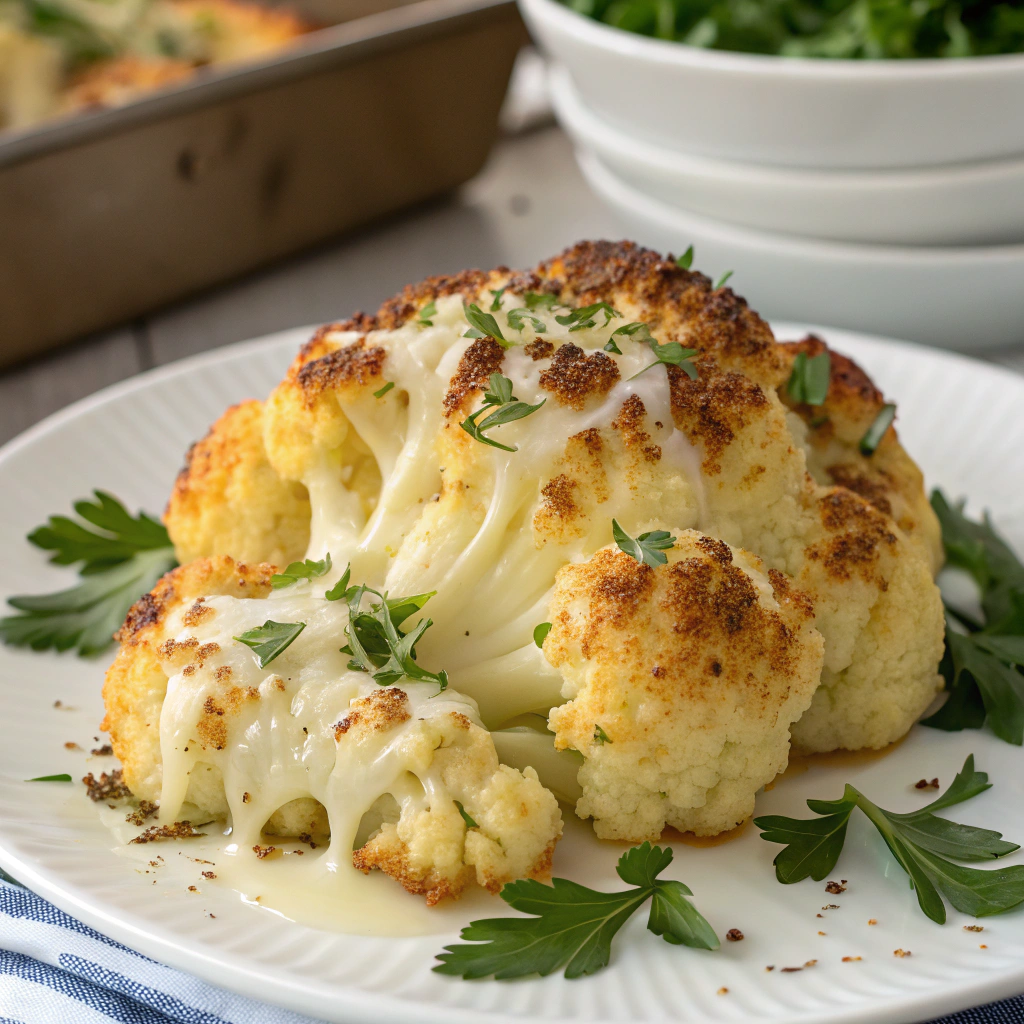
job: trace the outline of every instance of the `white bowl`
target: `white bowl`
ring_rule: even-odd
[[[551,96],[560,122],[579,145],[596,153],[621,179],[653,197],[692,212],[748,227],[830,240],[909,245],[993,244],[1024,241],[1024,159],[916,170],[874,171],[820,171],[760,166],[689,155],[634,138],[599,117],[584,104],[566,69],[559,66],[550,71]]]
[[[594,155],[580,151],[577,157],[586,179],[622,222],[626,235],[661,251],[683,252],[692,243],[695,251],[694,266],[713,277],[733,269],[729,284],[767,318],[813,321],[908,339],[939,347],[967,351],[1021,343],[1024,339],[1024,245],[977,247],[922,248],[827,242],[745,229],[673,208],[647,196],[622,181]]]
[[[518,0],[535,40],[552,56],[568,68],[586,103],[599,115],[634,136],[678,150],[727,159],[790,166],[846,168],[907,167],[998,159],[1024,154],[1024,54],[967,58],[871,61],[788,58],[706,50],[615,29],[574,12],[555,0]]]

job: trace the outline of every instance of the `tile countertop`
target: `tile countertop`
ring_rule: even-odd
[[[360,309],[370,311],[405,285],[434,274],[474,267],[527,267],[581,238],[620,237],[621,229],[588,188],[574,162],[569,141],[558,127],[547,127],[501,140],[483,172],[451,197],[420,208],[275,267],[99,336],[95,336],[0,374],[0,444],[52,412],[100,388],[145,370],[205,350],[294,326],[343,318]],[[1024,373],[1023,348],[987,354],[989,359]]]

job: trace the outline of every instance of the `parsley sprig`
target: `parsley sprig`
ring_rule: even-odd
[[[329,551],[322,560],[307,559],[291,563],[280,573],[275,573],[270,580],[270,584],[273,589],[279,589],[290,586],[302,580],[311,580],[325,575],[333,567]]]
[[[491,337],[504,348],[509,348],[512,343],[507,340],[502,333],[494,316],[488,312],[483,312],[477,304],[464,304],[464,314],[471,328],[462,336],[474,338]]]
[[[491,976],[504,980],[537,974],[545,977],[563,968],[567,980],[594,973],[610,963],[612,939],[625,922],[645,903],[652,901],[647,928],[672,944],[710,950],[718,949],[720,944],[715,932],[687,897],[693,894],[682,882],[657,878],[673,860],[673,851],[646,842],[623,853],[616,868],[619,877],[633,889],[611,893],[594,890],[563,878],[553,878],[550,887],[535,880],[521,880],[505,884],[499,895],[514,909],[533,916],[525,918],[504,917],[474,921],[460,932],[465,943],[448,945],[433,970],[439,973],[473,979]]]
[[[859,451],[866,456],[872,456],[877,449],[889,427],[895,419],[896,411],[896,404],[886,403],[882,408],[859,442]]]
[[[697,379],[698,372],[691,360],[697,353],[697,349],[685,348],[678,342],[659,343],[648,334],[648,338],[642,339],[648,341],[656,360],[644,367],[629,379],[635,379],[655,366],[661,364],[678,366],[693,380]]]
[[[617,520],[612,519],[612,527],[614,540],[619,549],[639,562],[654,567],[667,563],[667,557],[662,551],[673,548],[676,538],[666,531],[662,530],[646,532],[633,539],[622,529]]]
[[[541,319],[533,315],[528,308],[513,308],[507,315],[507,321],[510,328],[520,332],[524,329],[525,321],[529,321],[533,327],[536,334],[547,333],[547,324]]]
[[[260,669],[264,669],[286,650],[305,628],[305,622],[289,623],[282,623],[269,619],[263,625],[244,632],[233,639],[251,648]]]
[[[978,588],[982,620],[947,603],[946,649],[940,668],[946,680],[947,702],[922,724],[948,731],[982,727],[987,721],[995,734],[1006,742],[1021,745],[1024,740],[1024,639],[1024,566],[1003,538],[995,530],[986,514],[980,522],[970,520],[963,514],[963,503],[952,505],[940,491],[934,491],[930,502],[940,522],[947,564],[967,572]]]
[[[393,598],[365,585],[349,585],[351,567],[347,567],[341,579],[326,595],[328,600],[346,600],[349,612],[349,623],[344,631],[348,642],[340,651],[350,656],[349,669],[368,672],[379,685],[388,686],[404,678],[437,684],[440,692],[448,687],[448,677],[445,671],[434,673],[425,669],[416,662],[416,645],[433,623],[431,619],[423,619],[407,634],[399,628],[411,615],[420,610],[436,592]],[[379,599],[364,605],[367,595]]]
[[[8,600],[11,606],[23,614],[0,618],[0,638],[5,643],[40,650],[53,649],[61,651],[76,647],[82,656],[95,654],[106,648],[134,602],[176,564],[173,547],[162,523],[142,512],[134,518],[116,498],[97,489],[94,500],[80,500],[73,505],[79,519],[56,515],[28,535],[29,542],[52,553],[50,561],[58,565],[78,564],[82,580],[77,586],[51,594],[14,596]]]
[[[969,799],[992,787],[986,774],[975,769],[972,754],[945,793],[926,806],[908,814],[884,810],[848,783],[842,798],[833,801],[807,800],[808,807],[820,817],[807,820],[769,815],[753,819],[766,841],[787,845],[774,859],[778,880],[786,885],[809,877],[819,881],[832,872],[842,851],[850,815],[858,807],[874,825],[915,889],[921,909],[932,920],[943,924],[947,916],[943,897],[958,910],[976,917],[996,915],[1024,902],[1024,864],[991,870],[965,867],[950,860],[975,861],[998,859],[1019,849],[1019,845],[1004,841],[1000,833],[954,822],[933,813]]]
[[[621,313],[616,310],[609,303],[601,301],[584,307],[571,309],[568,313],[555,316],[555,321],[564,326],[568,326],[570,333],[596,326],[596,317],[602,313],[605,318],[602,326],[606,326],[615,318],[622,317]]]
[[[535,405],[524,403],[514,397],[512,380],[498,373],[492,373],[489,379],[489,387],[483,397],[484,405],[460,423],[460,427],[477,441],[508,452],[518,452],[518,447],[504,445],[487,436],[485,432],[495,427],[519,420],[534,413],[545,404],[546,399]],[[493,410],[482,420],[478,418],[489,410]]]
[[[815,406],[824,404],[829,389],[831,368],[829,351],[825,350],[810,358],[805,352],[800,352],[796,355],[790,377],[787,384],[787,392],[794,402]]]

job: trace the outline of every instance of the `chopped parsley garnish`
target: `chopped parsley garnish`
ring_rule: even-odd
[[[69,782],[73,781],[71,775],[66,773],[57,774],[38,777],[24,780],[28,782]]]
[[[348,666],[351,670],[367,672],[381,686],[391,685],[404,678],[437,684],[441,693],[449,685],[446,671],[431,673],[416,663],[416,645],[433,623],[431,619],[422,619],[409,633],[403,633],[400,628],[403,622],[422,608],[436,592],[432,592],[400,598],[392,598],[365,585],[349,587],[332,599],[345,598],[349,611],[349,623],[344,632],[348,642],[340,651],[350,656]],[[348,582],[350,571],[347,567],[343,578],[331,593]],[[363,601],[367,595],[378,598],[366,608]]]
[[[607,734],[600,724],[595,723],[595,727],[593,736],[593,740],[600,745],[609,744],[613,742],[608,736]]]
[[[511,343],[506,340],[498,326],[496,319],[492,314],[483,312],[477,304],[464,304],[464,314],[471,327],[463,336],[476,338],[491,337],[505,348],[510,347]]]
[[[332,565],[330,553],[327,553],[323,559],[319,560],[307,559],[289,564],[281,573],[275,573],[270,580],[270,584],[273,589],[279,589],[290,586],[302,580],[311,580],[323,576],[331,569]]]
[[[507,288],[506,286],[496,290],[488,289],[494,298],[489,308],[492,313],[501,309],[501,301],[503,294]]]
[[[437,313],[436,301],[433,300],[421,308],[416,322],[419,327],[428,327],[434,325],[432,319]]]
[[[543,622],[536,626],[533,633],[533,639],[535,644],[538,648],[542,648],[544,642],[552,627],[552,623],[548,622]]]
[[[876,828],[901,868],[908,874],[922,910],[931,919],[941,924],[947,919],[944,898],[959,911],[978,917],[1001,913],[1024,902],[1024,864],[984,871],[952,862],[993,860],[1016,851],[1020,846],[1002,840],[1001,833],[954,822],[933,813],[969,799],[990,788],[987,773],[975,771],[972,754],[945,793],[923,808],[904,814],[882,809],[848,783],[842,798],[833,801],[807,800],[808,808],[821,817],[809,819],[768,816],[753,819],[765,840],[786,845],[774,860],[778,880],[786,885],[809,877],[819,881],[833,871],[844,845],[848,821],[854,809],[859,808]]]
[[[305,628],[305,622],[291,623],[281,623],[268,619],[263,625],[246,631],[233,639],[251,648],[261,669],[265,668],[289,647]]]
[[[454,803],[465,823],[468,828],[479,828],[478,824],[466,810],[461,802],[455,799]]]
[[[676,259],[676,265],[682,269],[690,269],[692,266],[694,255],[694,248],[691,244],[687,249],[685,253],[680,256]]]
[[[661,364],[677,366],[685,372],[694,381],[698,375],[697,370],[691,360],[693,356],[697,355],[697,350],[685,348],[678,342],[670,342],[661,344],[652,338],[648,338],[650,346],[655,356],[655,362],[651,363],[644,367],[629,379],[635,379],[653,367]]]
[[[529,878],[505,884],[499,896],[513,908],[531,916],[524,918],[507,917],[474,921],[460,932],[464,943],[449,944],[433,969],[439,973],[472,979],[491,976],[501,980],[537,975],[545,976],[562,969],[567,980],[592,974],[610,963],[612,941],[621,926],[645,903],[652,901],[647,928],[672,944],[711,950],[720,948],[716,933],[686,897],[693,894],[682,882],[657,878],[673,860],[673,850],[644,843],[625,852],[617,864],[617,874],[632,889],[611,893],[594,890],[563,878],[554,878],[550,886]]]
[[[715,291],[722,288],[733,275],[735,271],[731,270],[727,270],[722,276],[713,286]]]
[[[1024,743],[1024,651],[1024,565],[995,530],[986,514],[980,523],[969,519],[963,514],[963,504],[951,505],[940,491],[933,492],[931,503],[940,523],[947,564],[968,573],[978,588],[982,620],[947,603],[946,650],[940,666],[948,693],[947,701],[936,713],[921,722],[925,725],[947,731],[981,727],[987,722],[999,739],[1018,745]]]
[[[612,520],[613,537],[619,549],[637,561],[653,567],[667,563],[667,557],[662,551],[672,548],[676,539],[666,531],[660,530],[643,533],[633,540],[621,527],[615,519]]]
[[[829,351],[824,351],[812,357],[808,357],[804,351],[796,355],[790,377],[787,384],[787,392],[794,402],[815,406],[824,404],[829,388],[831,367]]]
[[[524,403],[515,398],[512,393],[512,380],[500,374],[496,373],[490,375],[489,386],[483,397],[484,405],[460,423],[460,427],[477,441],[508,452],[514,452],[519,449],[514,446],[506,446],[486,436],[485,431],[523,418],[535,412],[545,404],[546,399],[535,405]],[[478,422],[478,418],[490,409],[494,409],[483,420]]]
[[[45,595],[23,595],[10,598],[9,604],[23,614],[0,618],[0,639],[9,645],[63,651],[76,646],[81,655],[97,654],[109,645],[133,603],[152,588],[158,579],[177,564],[171,542],[163,525],[143,512],[133,518],[116,498],[102,491],[94,491],[95,500],[79,500],[73,507],[82,521],[55,515],[27,536],[33,545],[53,553],[49,561],[62,566],[78,563],[82,581],[73,588]]]
[[[535,316],[527,308],[515,308],[508,313],[507,317],[507,321],[510,328],[515,330],[521,332],[525,326],[524,321],[529,321],[533,326],[535,333],[539,334],[547,332],[547,325],[543,320]]]
[[[616,336],[622,335],[626,336],[635,341],[650,343],[656,343],[650,332],[648,324],[644,322],[631,322],[616,329],[612,335],[613,340]]]
[[[555,321],[564,326],[569,326],[569,331],[573,332],[596,326],[596,315],[603,314],[605,318],[603,326],[607,326],[613,318],[623,315],[606,302],[598,302],[581,308],[571,309],[568,313],[555,316]]]
[[[623,353],[614,340],[609,340],[604,346],[604,351],[621,355]]]
[[[545,310],[550,310],[560,305],[558,296],[548,293],[525,292],[524,301],[526,306],[530,311]]]
[[[394,381],[388,381],[379,389],[373,393],[375,398],[381,398],[396,386]]]
[[[873,455],[889,427],[895,418],[896,408],[895,404],[887,403],[882,408],[859,442],[859,448],[861,453],[866,456]]]

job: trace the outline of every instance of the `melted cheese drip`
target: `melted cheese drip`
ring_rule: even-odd
[[[706,516],[698,453],[673,423],[666,369],[659,365],[630,380],[654,360],[649,346],[624,339],[616,356],[621,378],[604,397],[577,411],[562,405],[539,385],[547,361],[533,361],[520,344],[506,351],[502,368],[519,400],[544,408],[495,432],[502,443],[519,447],[514,454],[478,444],[467,467],[443,466],[444,431],[460,429],[443,418],[443,398],[469,344],[460,299],[439,299],[433,326],[372,333],[370,341],[387,352],[384,376],[397,386],[378,400],[368,390],[342,403],[349,422],[378,465],[383,488],[372,510],[345,485],[338,452],[322,452],[305,479],[313,511],[308,558],[333,557],[333,569],[326,577],[273,592],[265,601],[212,596],[205,601],[214,614],[193,628],[172,620],[169,635],[218,645],[219,650],[188,676],[183,671],[170,678],[159,724],[163,764],[162,821],[177,819],[191,785],[201,785],[205,772],[222,778],[232,827],[217,870],[224,881],[288,916],[322,924],[326,913],[332,926],[356,932],[415,933],[439,918],[387,879],[361,876],[351,865],[351,853],[364,813],[382,794],[391,793],[403,806],[425,806],[438,797],[438,780],[419,766],[421,724],[456,710],[491,727],[560,702],[561,679],[532,641],[533,628],[545,619],[557,569],[586,558],[610,542],[613,516],[636,530],[697,527]],[[352,579],[398,596],[437,590],[424,612],[435,623],[417,647],[419,664],[451,674],[451,689],[439,697],[433,685],[405,682],[412,718],[397,728],[382,732],[372,754],[335,741],[334,728],[354,700],[378,689],[366,674],[350,671],[342,647],[348,612],[343,603],[322,600],[349,563]],[[601,512],[566,540],[537,536],[531,526],[544,483],[556,475],[569,437],[591,427],[607,431],[631,395],[643,400],[651,441],[661,447],[663,471],[677,479],[672,521],[644,517],[646,497],[615,487]],[[301,796],[321,802],[330,820],[331,841],[324,852],[257,862],[250,853],[272,813]],[[553,753],[550,736],[527,730],[498,736],[498,750],[519,768],[532,763],[561,795],[577,795],[573,755]],[[307,623],[303,634],[266,670],[259,670],[250,650],[231,639],[267,620]],[[195,727],[225,695],[217,670],[227,666],[233,686],[258,690],[260,700],[240,700],[223,716],[224,742],[199,748]],[[548,315],[543,341],[572,342],[589,352],[603,347],[618,324],[571,333]],[[462,472],[463,503],[444,520],[430,521],[445,473]],[[529,328],[506,336],[526,343],[536,336]],[[359,337],[338,333],[331,340],[348,345]],[[506,295],[503,311],[522,303]]]

